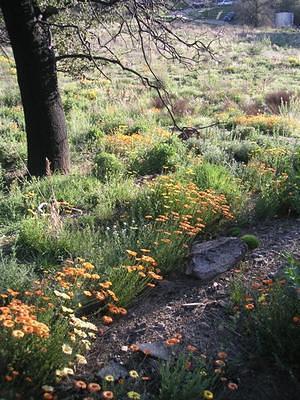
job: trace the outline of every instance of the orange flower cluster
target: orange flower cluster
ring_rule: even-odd
[[[252,126],[256,128],[260,129],[264,131],[272,131],[277,129],[282,130],[290,129],[299,127],[297,121],[290,118],[288,118],[278,115],[259,114],[257,115],[244,115],[236,117],[233,121],[235,125],[248,126]]]
[[[78,258],[74,262],[70,260],[66,260],[66,265],[62,269],[62,271],[57,272],[54,279],[58,282],[61,287],[65,289],[70,289],[75,286],[75,287],[80,288],[86,284],[86,281],[90,281],[91,285],[94,289],[92,290],[84,290],[83,294],[88,297],[95,297],[98,301],[103,302],[106,300],[112,299],[113,301],[118,302],[119,300],[115,293],[111,290],[112,282],[108,281],[97,283],[102,277],[98,274],[90,272],[95,268],[91,263],[87,262],[83,259]],[[65,295],[61,293],[61,297],[67,299],[68,295],[71,299],[72,295],[72,292],[69,292]],[[96,289],[97,285],[100,289]],[[57,295],[59,296],[59,292]]]
[[[82,259],[76,259],[77,263],[70,260],[67,260],[66,264],[61,271],[56,273],[55,279],[59,284],[63,288],[67,289],[71,288],[74,284],[80,285],[79,280],[91,280],[96,281],[100,279],[100,275],[91,273],[94,267],[90,262],[86,262]]]
[[[162,196],[165,201],[164,205],[165,213],[157,216],[154,221],[161,223],[166,223],[170,221],[175,222],[176,220],[174,234],[179,235],[185,234],[192,237],[202,231],[205,226],[205,221],[215,215],[219,215],[227,219],[232,219],[233,217],[224,195],[218,194],[211,190],[200,191],[195,183],[182,184],[169,177],[160,177]],[[172,243],[169,237],[160,239],[166,243]],[[151,220],[149,214],[145,218]],[[164,232],[167,236],[171,233]]]
[[[118,307],[113,304],[109,303],[108,306],[108,311],[112,314],[116,315],[120,315],[124,316],[127,315],[127,311],[126,309],[122,307]]]
[[[130,272],[137,271],[139,275],[143,278],[149,278],[152,280],[161,280],[163,279],[161,275],[159,275],[160,271],[159,269],[155,268],[158,264],[154,258],[148,255],[143,254],[139,256],[137,252],[135,251],[130,250],[126,250],[128,255],[134,258],[135,260],[138,264],[136,265],[125,266],[125,267],[129,273]],[[147,253],[151,250],[145,249],[141,249],[141,252],[147,252]]]
[[[35,306],[31,305],[24,304],[21,300],[13,299],[8,305],[0,308],[0,324],[5,328],[14,329],[11,334],[16,338],[21,338],[26,335],[33,334],[38,336],[42,338],[48,338],[50,335],[49,328],[46,324],[37,321],[37,317],[35,314],[37,310]]]
[[[182,335],[180,334],[175,334],[174,337],[172,337],[166,340],[165,343],[168,346],[173,346],[181,343],[182,337]]]

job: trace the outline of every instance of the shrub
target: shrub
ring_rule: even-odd
[[[26,153],[26,149],[25,142],[21,143],[17,141],[13,138],[8,140],[2,140],[0,147],[0,163],[3,168],[7,170],[16,170],[20,168],[25,168]]]
[[[184,98],[180,98],[178,99],[173,99],[172,98],[170,107],[175,116],[177,116],[181,117],[188,114],[192,113],[193,109],[193,108],[190,104],[189,100]],[[151,105],[156,109],[161,110],[165,108],[165,104],[164,103],[161,99],[160,97],[156,97],[152,99]]]
[[[284,90],[279,90],[281,91],[277,91],[267,94],[265,97],[265,103],[269,111],[274,114],[280,114],[280,111],[281,107],[288,107],[293,97],[294,96],[292,92]]]
[[[226,198],[231,205],[234,210],[239,209],[242,205],[243,193],[239,182],[236,177],[232,175],[230,171],[224,166],[220,165],[211,164],[207,162],[203,162],[203,163],[193,168],[193,180],[200,189],[212,189],[218,193],[222,193]]]
[[[247,348],[251,349],[251,354],[255,354],[261,362],[261,355],[267,364],[279,367],[279,369],[288,371],[290,377],[296,376],[299,372],[300,343],[299,338],[300,308],[300,300],[295,292],[283,278],[278,281],[274,281],[269,279],[261,279],[248,284],[241,282],[235,284],[231,297],[239,311],[237,322],[240,331],[243,335]]]
[[[86,139],[91,142],[95,142],[99,140],[104,138],[105,134],[104,133],[101,129],[97,128],[94,127],[89,130],[86,135]]]
[[[114,154],[110,154],[105,152],[101,152],[103,153],[98,154],[95,159],[94,161],[95,165],[94,168],[94,173],[96,177],[102,181],[104,181],[111,178],[111,177],[123,174],[125,170],[124,166],[121,160],[117,158]]]
[[[236,126],[232,133],[232,135],[233,139],[238,140],[244,140],[249,138],[253,138],[257,136],[257,132],[255,128],[251,126]]]
[[[0,291],[4,291],[10,288],[14,288],[16,290],[24,289],[32,285],[32,281],[36,278],[33,267],[32,265],[19,264],[16,258],[12,255],[8,256],[4,256],[0,253],[0,274],[1,278],[0,285]]]
[[[175,168],[176,164],[180,162],[180,155],[178,151],[183,150],[182,145],[178,142],[160,142],[153,147],[142,154],[137,156],[133,161],[131,169],[139,175],[145,175],[158,174],[162,173],[164,169],[168,170],[172,170]]]
[[[252,157],[254,152],[258,149],[258,145],[256,143],[252,142],[243,141],[243,142],[231,144],[227,149],[228,152],[235,161],[240,162],[248,163]]]
[[[14,287],[1,292],[0,323],[0,340],[6,346],[1,346],[0,355],[2,362],[0,370],[1,388],[1,395],[8,399],[26,395],[30,398],[37,398],[42,396],[42,385],[52,385],[64,377],[74,374],[77,364],[86,363],[83,353],[90,349],[91,341],[98,329],[95,325],[85,320],[75,317],[76,305],[85,297],[83,290],[99,282],[100,276],[89,273],[95,266],[82,260],[80,265],[74,263],[70,264],[70,259],[68,264],[64,265],[55,276],[46,275],[43,280],[33,282],[30,290],[16,291]],[[106,291],[107,300],[114,301],[111,295]],[[65,289],[69,287],[72,289],[72,293]],[[78,285],[73,284],[75,279]],[[84,341],[83,338],[90,338]]]
[[[247,244],[248,248],[252,250],[256,248],[260,245],[260,243],[258,239],[255,235],[248,234],[241,236],[241,240],[245,242]]]
[[[190,104],[189,100],[187,99],[178,99],[176,100],[175,100],[172,106],[172,110],[175,116],[183,117],[185,115],[190,114],[193,112],[193,108]]]
[[[248,115],[257,115],[261,114],[264,109],[263,105],[259,102],[254,100],[250,100],[252,101],[244,102],[241,107],[245,114]]]
[[[160,389],[158,397],[159,400],[195,400],[199,399],[203,392],[206,391],[211,393],[212,398],[217,379],[213,372],[208,367],[201,357],[192,357],[181,353],[178,358],[167,363],[163,363],[160,369],[160,374],[161,378]],[[193,364],[193,368],[189,370],[187,367],[188,364]]]

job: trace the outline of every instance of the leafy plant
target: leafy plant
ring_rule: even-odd
[[[114,154],[110,154],[105,152],[102,152],[96,156],[95,161],[94,172],[97,178],[103,181],[110,179],[112,176],[121,175],[124,171],[125,170],[122,161],[117,158]]]
[[[245,242],[247,244],[248,248],[252,250],[258,247],[259,247],[260,243],[258,238],[254,235],[246,234],[241,237],[241,240]]]
[[[216,384],[216,378],[212,371],[208,368],[206,364],[200,357],[196,358],[185,354],[180,354],[177,359],[171,361],[163,364],[160,369],[161,383],[158,398],[160,400],[184,400],[188,399],[193,400],[199,399],[202,394],[205,390],[213,390]]]

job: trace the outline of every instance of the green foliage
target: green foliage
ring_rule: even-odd
[[[288,371],[291,377],[296,376],[299,371],[300,342],[298,338],[299,334],[299,327],[300,301],[295,289],[293,288],[283,280],[276,281],[268,280],[247,284],[241,279],[235,282],[231,289],[231,300],[235,307],[239,307],[239,312],[236,316],[239,331],[243,334],[244,341],[251,350],[251,353],[259,357],[264,357],[265,362],[270,363]],[[292,267],[288,266],[286,272],[289,276]]]
[[[240,236],[241,232],[241,228],[237,227],[234,227],[230,229],[228,233],[230,236],[234,236],[235,237]]]
[[[195,400],[200,398],[205,390],[213,390],[216,383],[216,378],[211,370],[209,370],[205,362],[199,357],[196,359],[184,354],[180,354],[177,359],[171,361],[163,364],[160,369],[161,380],[160,389],[158,397],[159,400],[187,400],[185,399]],[[192,360],[195,364],[191,371],[187,366]]]
[[[245,242],[247,244],[248,248],[252,250],[258,247],[259,247],[260,243],[258,238],[254,235],[248,234],[241,236],[241,240]]]
[[[0,274],[1,278],[0,283],[0,293],[8,289],[8,288],[12,288],[15,290],[19,290],[30,287],[32,284],[32,282],[36,277],[33,266],[29,264],[20,264],[15,257],[11,255],[9,256],[7,255],[5,256],[1,254],[0,257]]]
[[[8,252],[0,261],[0,291],[10,287],[19,291],[31,288],[37,278],[47,279],[61,268],[57,265],[65,258],[84,257],[95,264],[95,271],[110,281],[121,305],[130,305],[145,289],[150,277],[126,269],[141,262],[128,255],[126,250],[137,251],[137,258],[143,257],[142,249],[147,249],[164,276],[182,268],[195,233],[203,239],[220,232],[226,222],[233,221],[216,206],[220,203],[236,215],[232,226],[240,224],[243,217],[249,223],[254,215],[258,218],[300,214],[300,154],[296,147],[299,134],[300,111],[297,98],[278,104],[279,94],[283,87],[293,94],[298,91],[295,75],[298,64],[296,50],[277,47],[299,42],[299,35],[295,32],[273,32],[244,35],[236,28],[227,30],[220,46],[213,40],[223,62],[217,63],[208,57],[203,59],[204,74],[189,71],[176,64],[167,66],[153,56],[153,68],[158,70],[173,99],[181,99],[173,104],[181,126],[208,126],[219,120],[219,125],[203,129],[186,141],[182,141],[169,131],[170,118],[159,103],[151,101],[154,95],[128,76],[120,77],[113,67],[111,83],[90,70],[84,80],[71,81],[62,75],[62,89],[71,147],[73,168],[71,175],[27,180],[21,176],[26,158],[26,139],[23,114],[19,96],[9,71],[10,63],[0,57],[0,71],[7,79],[1,81],[0,108],[0,214],[1,244],[7,251],[16,242],[16,255]],[[300,313],[293,294],[299,285],[299,262],[293,259],[285,273],[290,284],[286,290],[281,287],[263,295],[250,293],[240,277],[232,282],[231,301],[239,307],[238,326],[251,340],[251,350],[257,348],[265,358],[293,362],[291,352],[297,352],[293,318]],[[32,396],[23,379],[15,381],[15,387],[5,385],[5,398],[15,398],[16,390],[21,386],[25,396],[40,397],[40,385],[53,380],[54,370],[72,360],[61,353],[62,341],[70,336],[52,294],[56,284],[51,281],[49,295],[57,310],[41,317],[50,325],[54,335],[46,345],[48,353],[43,353],[44,343],[17,342],[1,329],[2,349],[0,371],[2,379],[3,363],[14,361],[37,379],[34,383],[38,388]],[[140,395],[161,399],[200,399],[204,390],[214,390],[213,374],[197,375],[203,363],[196,361],[194,370],[184,369],[190,356],[183,356],[162,365],[162,390]],[[276,95],[276,109],[266,108],[265,88]],[[254,295],[255,307],[253,314],[244,308],[245,296]],[[186,28],[184,34],[193,40],[202,28]],[[73,35],[57,44],[64,49],[72,45]],[[71,71],[81,73],[82,64],[73,63]],[[236,226],[227,233],[240,236],[241,230]],[[81,295],[84,311],[89,310],[87,300]],[[100,312],[99,305],[92,302],[92,312]],[[217,14],[223,7],[214,7],[211,12]],[[34,297],[30,301],[39,306],[40,300]],[[268,75],[276,76],[276,80],[268,81]],[[287,341],[294,341],[290,351]],[[209,31],[206,37],[214,39]]]
[[[243,191],[237,179],[230,171],[227,167],[220,165],[212,164],[207,162],[203,162],[193,168],[193,180],[200,189],[211,189],[215,191],[224,195],[231,205],[234,211],[238,211],[241,207],[243,203]]]
[[[180,162],[180,156],[184,153],[182,145],[177,141],[171,142],[162,142],[157,144],[153,147],[142,154],[138,154],[136,158],[134,159],[132,164],[131,169],[139,175],[146,175],[157,174],[162,173],[163,170],[169,171],[174,169],[176,165]]]
[[[107,152],[102,152],[96,156],[94,163],[95,163],[94,170],[95,176],[102,181],[108,180],[109,179],[114,176],[115,176],[123,174],[125,169],[123,163],[113,154],[105,153]]]
[[[227,149],[227,150],[233,159],[238,162],[248,163],[250,160],[253,154],[258,147],[257,143],[252,142],[244,141],[243,142],[237,143],[232,143]]]
[[[285,274],[290,283],[298,290],[300,289],[300,261],[296,259],[293,255],[287,255],[286,260],[288,265],[285,270]]]

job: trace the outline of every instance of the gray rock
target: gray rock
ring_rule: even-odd
[[[234,237],[226,237],[200,243],[195,242],[192,246],[189,263],[186,269],[186,274],[191,275],[200,280],[209,280],[222,273],[232,268],[243,259],[248,249],[246,244],[238,238]]]
[[[138,344],[139,350],[152,357],[154,357],[165,361],[169,360],[172,354],[172,352],[170,348],[166,346],[163,342],[155,342],[153,343],[148,343]]]
[[[101,369],[100,370],[97,375],[99,377],[102,379],[109,375],[112,375],[114,378],[116,380],[127,377],[128,376],[128,372],[125,367],[118,363],[114,361],[110,361],[106,366]]]

